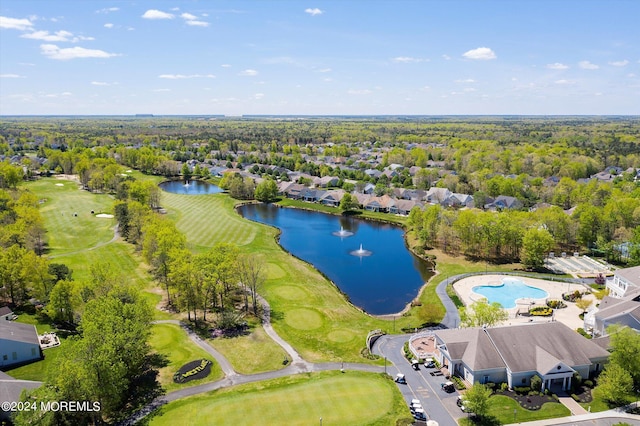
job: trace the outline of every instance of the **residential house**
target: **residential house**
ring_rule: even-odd
[[[42,382],[24,380],[16,379],[5,373],[0,370],[0,401],[5,402],[19,402],[22,391],[26,389],[29,390],[37,388],[41,386]],[[10,420],[11,412],[0,409],[0,423],[5,424],[1,422]]]
[[[389,207],[396,201],[387,195],[384,195],[380,197],[372,197],[367,200],[363,205],[364,209],[369,211],[380,212],[389,212]]]
[[[461,208],[465,207],[470,208],[474,207],[474,200],[472,196],[467,194],[457,193],[452,193],[450,197],[445,200],[441,203],[443,206]]]
[[[515,197],[500,195],[494,200],[490,203],[485,205],[484,208],[490,210],[518,209],[523,208],[523,203]]]
[[[598,306],[592,306],[584,317],[584,329],[595,337],[607,336],[607,327],[614,324],[630,327],[640,333],[640,288],[634,287],[626,291],[625,296],[621,298],[606,296],[601,301]]]
[[[356,193],[352,194],[357,200],[359,206],[362,207],[372,198],[372,195],[360,193]]]
[[[629,268],[619,269],[614,272],[614,276],[606,281],[606,287],[609,291],[609,296],[617,298],[623,298],[626,294],[640,288],[640,266],[639,266]]]
[[[366,183],[362,191],[362,193],[367,194],[373,194],[376,186],[371,183]]]
[[[596,179],[604,183],[612,183],[616,176],[612,174],[605,171],[602,171],[591,176],[592,179]]]
[[[323,195],[319,197],[319,202],[325,205],[333,206],[335,207],[339,206],[340,202],[345,194],[345,190],[340,189],[335,190],[325,191]]]
[[[397,199],[389,208],[389,213],[402,215],[405,216],[409,214],[411,210],[415,207],[423,208],[425,206],[421,203],[413,200]]]
[[[560,322],[534,323],[503,327],[437,330],[435,334],[438,360],[453,374],[457,375],[470,383],[506,382],[510,388],[518,386],[530,386],[531,376],[538,375],[542,380],[542,389],[553,388],[570,389],[573,375],[577,373],[584,378],[590,377],[600,371],[608,358],[609,352],[590,340],[585,338]]]
[[[324,187],[335,186],[339,183],[339,178],[335,176],[326,176],[322,177],[314,177],[313,180],[313,184],[319,187]]]
[[[34,325],[19,323],[11,321],[0,321],[0,367],[5,367],[22,364],[42,359],[42,354],[36,329]]]
[[[13,312],[9,307],[5,306],[1,307],[0,308],[0,321],[4,321],[5,320],[9,321],[14,320],[15,316]]]
[[[283,194],[288,198],[295,199],[299,199],[303,198],[303,191],[305,191],[309,188],[301,184],[295,183],[291,183],[283,190]]]
[[[376,169],[367,169],[363,172],[370,177],[379,178],[382,174],[382,172]]]
[[[308,188],[306,188],[300,192],[300,198],[307,202],[317,202],[322,196],[326,191],[324,190]]]
[[[433,204],[441,204],[450,197],[453,193],[446,188],[432,187],[426,192],[426,201]]]

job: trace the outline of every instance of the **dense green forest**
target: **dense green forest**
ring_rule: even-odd
[[[23,167],[26,178],[42,173],[78,174],[86,189],[114,193],[120,200],[140,191],[136,183],[127,183],[121,172],[122,166],[169,177],[186,175],[204,178],[209,176],[208,164],[236,170],[250,165],[253,175],[288,181],[286,170],[312,176],[338,176],[338,186],[350,192],[361,189],[366,182],[376,185],[376,195],[391,194],[394,188],[428,189],[433,186],[472,196],[478,209],[468,210],[428,206],[411,214],[409,224],[424,248],[439,247],[448,252],[498,261],[520,260],[530,267],[540,266],[540,250],[554,248],[560,251],[594,251],[613,262],[640,263],[640,191],[637,178],[640,165],[640,119],[636,117],[308,117],[251,117],[247,118],[195,117],[62,117],[40,118],[17,117],[0,119],[0,155]],[[483,210],[484,200],[501,196],[515,197],[523,207],[496,212]],[[15,169],[6,163],[0,171],[0,185],[16,185]],[[237,197],[252,198],[255,185],[245,181]],[[384,171],[391,165],[402,165],[394,175],[366,173],[371,170]],[[552,239],[534,249],[524,243]],[[158,207],[157,193],[151,192],[150,207]],[[185,167],[188,160],[196,167]]]

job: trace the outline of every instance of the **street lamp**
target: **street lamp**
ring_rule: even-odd
[[[320,419],[320,426],[322,426],[322,417],[320,417],[319,421]]]
[[[385,355],[384,360],[384,372],[386,375],[387,371],[387,362],[386,364],[387,359]]]

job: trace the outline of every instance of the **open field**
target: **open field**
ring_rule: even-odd
[[[221,379],[223,375],[222,371],[218,363],[207,353],[190,340],[185,332],[180,326],[173,324],[154,324],[152,327],[152,336],[150,342],[151,346],[154,351],[167,357],[168,365],[159,369],[159,381],[163,388],[168,391],[214,381]],[[203,379],[190,381],[186,383],[180,384],[173,382],[173,376],[184,364],[199,359],[207,359],[213,362],[210,375]]]
[[[159,416],[153,418],[149,424],[156,426],[167,425],[237,425],[241,424],[302,425],[316,424],[322,417],[323,424],[362,425],[394,425],[399,418],[410,418],[409,412],[394,382],[382,375],[349,371],[344,374],[332,372],[299,375],[263,382],[228,388],[198,396],[175,401],[161,408]]]

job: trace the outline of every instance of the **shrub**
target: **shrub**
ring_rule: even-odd
[[[547,306],[553,309],[557,309],[566,308],[567,305],[561,300],[548,300],[547,302]]]
[[[508,390],[508,383],[506,382],[502,382],[500,385],[500,391],[504,392]]]
[[[529,311],[530,314],[536,316],[548,316],[552,315],[553,312],[551,308],[544,306],[539,306],[531,309]]]
[[[580,402],[580,399],[578,395],[572,393],[571,396],[576,402]]]
[[[455,376],[451,376],[450,380],[451,379],[454,382],[456,387],[458,390],[462,390],[466,389],[466,387],[462,380],[459,377]]]
[[[540,391],[542,388],[542,379],[537,375],[533,375],[530,380],[531,388],[536,391]]]
[[[593,337],[582,328],[578,328],[576,331],[584,337],[588,339],[590,339]]]
[[[496,387],[496,383],[492,382],[489,382],[485,383],[485,385],[488,389],[492,390],[492,392],[494,391]]]
[[[583,383],[583,385],[589,388],[593,388],[594,383],[592,382],[594,381],[589,380],[585,380]]]
[[[532,389],[528,386],[523,386],[525,387],[514,387],[514,390],[517,394],[522,395],[527,395],[531,390]]]

